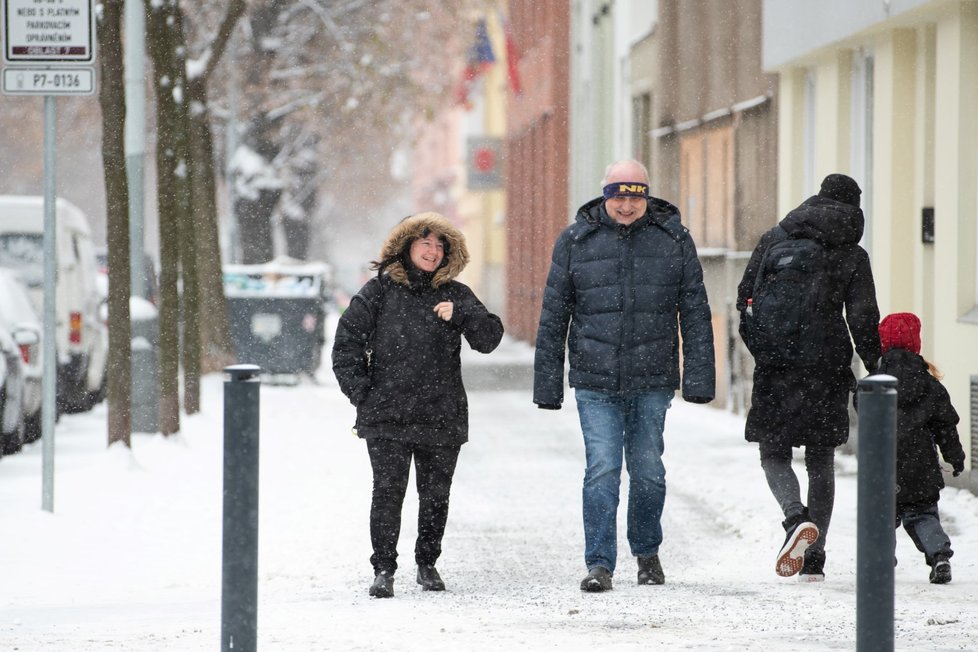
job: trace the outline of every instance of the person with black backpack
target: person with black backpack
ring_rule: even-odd
[[[857,384],[852,369],[853,345],[868,372],[876,370],[881,353],[875,285],[867,252],[858,244],[864,232],[864,215],[859,207],[861,191],[854,179],[842,174],[831,174],[824,178],[818,194],[807,199],[759,239],[738,287],[737,308],[740,313],[740,334],[755,360],[751,406],[747,416],[745,439],[759,444],[760,461],[769,486],[784,515],[785,540],[777,556],[775,571],[783,577],[799,574],[803,581],[824,581],[825,541],[834,506],[834,450],[847,441],[849,432],[848,404]],[[807,505],[802,502],[799,481],[792,468],[792,448],[804,446],[808,482]]]

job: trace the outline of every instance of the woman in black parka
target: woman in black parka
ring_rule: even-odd
[[[417,582],[426,590],[444,590],[445,586],[435,568],[447,519],[451,484],[460,447],[468,439],[468,410],[460,363],[461,337],[478,352],[489,353],[497,347],[504,331],[500,318],[488,311],[467,286],[454,280],[470,260],[463,235],[443,216],[428,211],[403,219],[388,235],[372,268],[379,273],[361,288],[339,320],[332,353],[333,370],[342,391],[357,408],[356,434],[366,440],[373,473],[370,527],[375,578],[369,592],[373,597],[392,597],[402,506],[413,456],[419,497],[418,534],[414,556],[418,566]]]
[[[754,370],[751,406],[747,416],[745,436],[748,441],[758,442],[762,468],[770,488],[785,515],[786,540],[777,557],[776,571],[785,577],[801,572],[803,580],[814,581],[824,579],[824,544],[834,505],[834,449],[848,440],[849,428],[848,404],[857,382],[851,368],[854,345],[867,370],[875,370],[880,354],[878,327],[879,313],[868,253],[858,244],[863,235],[864,217],[859,207],[861,190],[852,178],[834,173],[824,179],[819,193],[805,200],[761,238],[749,261],[738,289],[737,307],[741,314],[741,332],[744,336],[744,317],[764,253],[776,242],[788,238],[807,238],[819,242],[825,250],[826,278],[815,311],[824,344],[817,364],[804,367],[781,367],[757,362]],[[808,485],[807,505],[801,502],[799,482],[791,466],[792,448],[804,446]]]

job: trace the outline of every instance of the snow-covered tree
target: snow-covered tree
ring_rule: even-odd
[[[244,126],[240,147],[251,152],[233,156],[237,164],[256,154],[262,158],[264,173],[254,174],[255,164],[243,169],[232,165],[237,200],[235,208],[244,262],[264,262],[274,256],[273,227],[280,223],[289,256],[305,259],[320,196],[372,195],[367,200],[387,200],[386,190],[391,186],[390,165],[377,165],[378,158],[390,158],[394,150],[409,138],[410,117],[432,115],[436,107],[451,99],[472,13],[495,4],[487,0],[462,0],[445,4],[421,0],[350,0],[330,3],[323,0],[254,0],[242,25],[246,38],[225,62],[242,70],[240,119]]]

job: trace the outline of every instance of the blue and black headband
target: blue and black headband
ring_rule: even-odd
[[[605,199],[609,199],[619,197],[639,197],[647,199],[649,196],[648,192],[649,188],[648,184],[637,182],[616,182],[608,184],[603,187],[603,195]]]

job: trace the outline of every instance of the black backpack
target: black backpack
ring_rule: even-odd
[[[754,283],[753,294],[743,315],[745,343],[757,363],[775,366],[805,366],[817,363],[823,350],[823,331],[817,310],[820,300],[824,297],[827,272],[826,251],[816,240],[804,238],[788,238],[772,244],[764,254]]]

